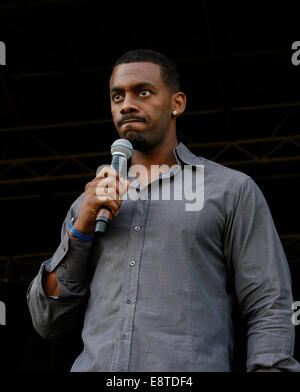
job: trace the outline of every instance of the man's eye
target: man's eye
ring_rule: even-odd
[[[152,93],[148,90],[141,90],[139,94],[144,97],[148,96]]]
[[[116,102],[120,101],[121,97],[121,95],[119,94],[115,94],[112,96],[112,100],[115,102]]]

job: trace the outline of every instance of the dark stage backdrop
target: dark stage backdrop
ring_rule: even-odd
[[[139,8],[129,3],[112,3],[99,7],[99,2],[67,0],[13,1],[3,0],[0,4],[0,60],[7,63],[0,66],[0,199],[1,221],[0,258],[0,301],[6,305],[6,325],[0,325],[0,370],[39,371],[67,371],[81,348],[80,321],[68,335],[56,341],[43,340],[33,329],[26,303],[26,289],[42,263],[54,252],[59,243],[61,224],[70,205],[84,189],[85,183],[92,179],[98,165],[109,162],[110,145],[118,137],[111,121],[108,90],[108,81],[113,62],[128,49],[147,48],[164,53],[176,62],[182,76],[182,88],[188,99],[186,113],[178,119],[179,137],[194,153],[241,171],[253,177],[265,195],[288,258],[293,282],[294,301],[300,300],[300,236],[299,221],[300,137],[299,92],[300,68],[297,51],[300,35],[295,2],[234,2],[208,1],[177,3],[140,3]],[[239,314],[235,313],[237,336],[235,370],[243,370],[245,366],[245,344],[244,327]],[[295,358],[300,360],[300,327],[296,326]]]

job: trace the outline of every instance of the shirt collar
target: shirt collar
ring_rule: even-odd
[[[181,142],[173,149],[173,151],[174,155],[177,162],[181,167],[185,164],[192,165],[197,165],[201,164],[201,159],[195,155]],[[129,174],[129,178],[132,179],[136,177],[134,176],[130,176]],[[130,164],[129,166],[129,171],[130,169]]]
[[[176,159],[178,163],[182,166],[183,164],[194,165],[198,165],[201,163],[201,159],[195,155],[181,142],[180,142],[177,147],[175,147],[173,151]]]

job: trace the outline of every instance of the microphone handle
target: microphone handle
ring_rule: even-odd
[[[113,216],[111,210],[107,207],[102,207],[100,210],[98,215],[96,219],[96,225],[95,232],[100,233],[105,233],[110,222]],[[127,161],[126,157],[122,154],[114,154],[112,158],[111,167],[120,173],[120,176],[124,177],[124,170],[125,168],[125,173],[126,175],[127,167]]]

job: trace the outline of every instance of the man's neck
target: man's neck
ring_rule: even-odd
[[[132,165],[141,165],[145,166],[149,171],[152,165],[167,165],[170,167],[176,164],[176,159],[173,151],[179,144],[176,138],[172,143],[168,143],[168,145],[160,145],[155,147],[149,151],[145,152],[134,150],[132,157]]]
[[[141,184],[142,188],[143,187],[150,183],[157,177],[162,173],[177,163],[173,150],[178,144],[177,140],[172,143],[169,143],[167,147],[163,145],[157,147],[147,152],[143,152],[134,150],[131,162],[131,166],[140,165],[147,169],[142,171],[138,179]]]

